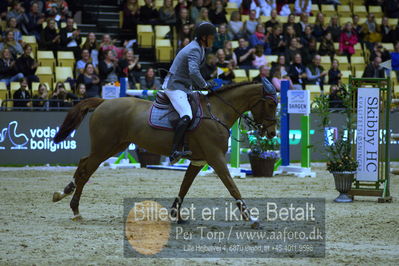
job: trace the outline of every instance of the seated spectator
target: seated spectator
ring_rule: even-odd
[[[140,20],[142,24],[154,24],[158,23],[159,19],[159,13],[156,9],[155,4],[153,1],[154,0],[145,0],[145,5],[140,7],[140,11],[139,12],[140,16]]]
[[[286,30],[284,34],[284,40],[287,45],[290,45],[292,39],[296,39],[297,38],[296,35],[295,31],[293,27],[293,26],[289,25],[291,26],[287,26]]]
[[[75,94],[66,91],[64,84],[61,82],[57,82],[54,92],[52,95],[50,99],[50,108],[53,109],[60,109],[64,108],[71,107],[73,106],[73,102],[77,100],[78,98]]]
[[[272,33],[275,27],[280,26],[281,26],[279,21],[278,20],[277,15],[278,15],[276,10],[274,8],[271,12],[271,19],[266,22],[265,25],[266,32],[271,33]]]
[[[252,0],[241,0],[243,1],[238,0],[232,0],[238,4],[236,5],[239,6],[239,11],[241,15],[250,15],[250,14],[253,10],[256,19],[260,16],[257,13],[257,11],[251,8]],[[242,4],[239,4],[240,3]]]
[[[321,61],[321,59],[320,55],[315,55],[312,64],[309,65],[306,69],[307,78],[308,84],[315,84],[320,86],[321,90],[323,90],[323,86],[325,77],[327,75],[327,71],[325,71],[323,67],[320,65]]]
[[[228,40],[229,41],[225,41],[223,50],[225,54],[226,60],[227,61],[228,61],[232,60],[233,66],[234,69],[237,65],[237,58],[232,47],[232,41]]]
[[[120,61],[119,59],[118,68],[119,77],[126,77],[128,78],[129,86],[130,89],[136,89],[136,85],[135,84],[140,82],[141,68],[141,66],[139,62],[139,57],[138,55],[134,55],[133,50],[129,49],[127,49],[124,54],[124,56]]]
[[[69,10],[69,7],[67,2],[63,0],[48,0],[50,1],[46,1],[45,6],[46,14],[47,16],[55,19],[55,21],[59,22],[65,20],[65,18],[72,15]]]
[[[366,69],[365,69],[362,77],[365,78],[385,78],[385,72],[383,68],[380,65],[382,61],[380,56],[379,58],[377,55],[371,63],[367,65]]]
[[[249,38],[249,40],[251,47],[255,47],[257,45],[261,45],[264,47],[265,53],[266,55],[271,54],[271,49],[269,44],[267,40],[267,36],[265,35],[265,31],[264,26],[260,23],[259,23],[256,28],[256,32],[252,35]]]
[[[215,55],[211,53],[207,54],[205,63],[202,66],[201,64],[200,70],[201,74],[206,81],[208,81],[217,78],[217,69],[216,62],[217,64],[217,59]]]
[[[217,61],[216,66],[222,69],[223,71],[223,73],[219,75],[219,78],[223,80],[225,84],[230,84],[233,80],[235,77],[235,75],[233,71],[233,64],[231,59],[231,61],[227,61],[225,57],[225,55],[223,49],[218,49],[216,53]]]
[[[74,28],[74,19],[72,18],[67,18],[66,25],[66,27],[61,29],[60,32],[60,49],[66,51],[72,51],[74,54],[75,58],[79,58],[80,54],[80,45],[82,40],[80,34],[80,30]]]
[[[84,72],[78,76],[77,81],[78,84],[83,84],[85,85],[86,97],[88,98],[95,97],[99,97],[101,88],[100,87],[100,79],[97,74],[94,65],[90,63],[87,63],[84,69]]]
[[[99,73],[100,79],[103,84],[108,83],[113,83],[117,81],[118,81],[117,70],[117,65],[118,59],[114,55],[112,50],[106,50],[104,54],[104,60],[99,61]],[[84,82],[79,82],[82,83]]]
[[[382,44],[377,42],[374,46],[372,50],[371,49],[370,59],[369,57],[370,62],[374,60],[375,57],[380,57],[382,61],[383,62],[384,62],[391,59],[391,56],[389,51],[385,48],[384,48]]]
[[[259,68],[259,75],[255,77],[254,77],[252,81],[255,82],[261,83],[263,77],[268,79],[270,82],[270,68],[265,65],[264,65]]]
[[[259,10],[259,14],[260,14],[264,16],[274,16],[272,15],[271,15],[273,10],[277,9],[276,0],[262,0],[260,1],[259,2],[259,7],[257,7],[257,5],[255,1],[253,1],[252,6],[253,7],[255,8],[256,6],[256,10]],[[277,10],[276,13],[277,15]],[[267,26],[266,27],[267,29]]]
[[[284,38],[282,34],[282,30],[281,26],[277,25],[273,28],[272,34],[270,34],[268,39],[272,52],[272,54],[277,55],[284,53],[286,45]]]
[[[251,10],[249,14],[249,18],[248,20],[244,22],[244,34],[247,34],[245,35],[250,36],[254,34],[256,30],[258,24],[260,24],[256,16],[256,12],[255,10]]]
[[[289,2],[288,0],[280,0],[278,1],[276,0],[277,3],[276,8],[280,16],[289,16],[291,13],[292,12],[290,7]]]
[[[330,69],[328,72],[328,84],[333,85],[338,85],[340,82],[342,75],[342,74],[339,68],[339,64],[338,60],[334,59],[332,62],[332,64]]]
[[[317,54],[317,44],[316,39],[312,38],[308,44],[309,45],[304,45],[301,52],[302,58],[304,64],[307,65],[311,64],[314,58]]]
[[[356,35],[358,40],[361,41],[362,37],[361,39],[361,33],[362,25],[359,24],[360,18],[359,20],[359,16],[355,14],[355,15],[352,16],[352,25],[353,31],[354,31]]]
[[[305,28],[305,32],[298,36],[301,36],[301,43],[304,47],[308,46],[310,41],[313,39],[314,39],[313,33],[313,29],[312,29],[311,25],[307,25]]]
[[[332,36],[330,32],[327,32],[325,36],[323,37],[322,38],[319,48],[319,52],[318,50],[319,55],[324,56],[328,55],[332,60],[335,54],[335,50],[334,43],[332,39]]]
[[[288,21],[287,22],[283,24],[283,33],[286,34],[287,34],[287,29],[290,25],[295,31],[295,24],[296,26],[295,20],[295,16],[294,14],[290,14],[288,17]]]
[[[188,25],[191,31],[194,27],[194,23],[193,25],[192,21],[189,16],[188,9],[186,8],[181,8],[179,12],[179,16],[177,17],[176,28],[176,32],[178,32],[178,33],[182,31],[184,25]]]
[[[6,48],[9,49],[9,50],[14,58],[23,53],[23,49],[20,43],[19,43],[14,39],[14,35],[11,31],[7,31],[5,35],[5,37],[4,42],[0,43],[0,51]]]
[[[308,14],[304,13],[300,14],[300,20],[299,22],[295,24],[294,28],[297,36],[302,36],[305,31],[305,28],[309,25],[308,20]]]
[[[284,55],[279,55],[277,61],[278,62],[272,62],[271,72],[271,76],[274,76],[275,70],[276,72],[278,68],[280,71],[282,76],[286,76],[288,72],[288,68],[289,64],[288,64]]]
[[[155,76],[155,72],[153,68],[151,67],[147,69],[147,70],[144,77],[141,77],[140,86],[142,91],[143,90],[157,90],[161,88],[161,83],[158,77]]]
[[[91,63],[93,64],[94,68],[97,68],[97,65],[93,63],[88,49],[83,49],[81,53],[81,59],[77,61],[75,67],[76,73],[76,77],[83,73],[86,66],[86,64]]]
[[[31,95],[29,91],[28,82],[26,78],[22,78],[20,82],[20,88],[14,92],[13,97],[14,108],[17,107],[30,107],[31,105]]]
[[[38,91],[33,97],[32,106],[38,109],[48,110],[49,108],[49,102],[48,98],[49,98],[47,85],[43,83],[40,83],[38,87]]]
[[[179,51],[189,44],[191,41],[189,38],[184,38],[180,43],[177,51],[176,54],[177,55]]]
[[[379,31],[380,29],[376,23],[374,14],[370,13],[369,14],[366,21],[362,26],[360,34],[363,36],[363,40],[366,45],[366,46],[370,51],[374,47],[373,43],[382,41],[381,40],[381,35]]]
[[[133,39],[137,38],[137,24],[139,24],[140,16],[139,12],[140,8],[138,2],[138,0],[127,0],[123,7],[123,23],[122,27],[123,31],[131,35],[128,36]]]
[[[295,6],[294,4],[295,14],[297,15],[306,14],[310,14],[312,5],[312,1],[310,0],[295,0]]]
[[[122,58],[124,50],[124,48],[120,48],[115,46],[114,44],[115,40],[112,40],[109,34],[104,34],[102,40],[101,44],[100,42],[100,47],[99,54],[100,52],[100,57],[103,58],[105,57],[105,52],[110,51],[112,52],[113,57],[118,58]]]
[[[76,93],[77,93],[76,95],[78,99],[78,100],[74,102],[78,103],[80,101],[88,98],[87,95],[86,88],[85,84],[81,83],[79,83],[76,88]]]
[[[352,24],[349,22],[345,24],[345,28],[344,29],[341,33],[339,45],[339,48],[340,54],[347,55],[349,59],[355,53],[355,49],[354,46],[358,43],[358,39],[356,34],[352,27]]]
[[[201,8],[200,12],[196,20],[195,21],[197,25],[203,22],[210,22],[209,16],[209,12],[207,8],[203,7],[204,8]]]
[[[230,37],[230,39],[235,40],[237,40],[244,35],[243,29],[244,24],[241,20],[240,15],[238,11],[233,11],[231,15],[230,21],[228,23],[228,33]]]
[[[180,45],[184,39],[188,38],[191,41],[193,38],[193,33],[189,25],[187,24],[182,26],[182,31],[178,33],[178,45]]]
[[[16,61],[16,65],[17,71],[21,73],[28,79],[28,83],[31,85],[32,82],[39,82],[39,78],[35,75],[36,70],[39,65],[37,61],[31,57],[32,49],[32,48],[29,44],[25,44],[24,48],[24,52]]]
[[[332,16],[328,27],[327,26],[327,31],[331,32],[332,36],[333,43],[334,42],[339,42],[341,34],[341,27],[339,24],[339,20],[338,16],[334,15],[336,16]]]
[[[388,18],[384,16],[382,19],[382,22],[380,26],[379,24],[379,30],[378,30],[381,34],[382,39],[380,40],[384,43],[394,42],[393,36],[394,31],[393,28],[389,24]],[[398,7],[399,9],[399,6]]]
[[[339,88],[338,85],[332,85],[330,88],[330,93],[328,97],[329,101],[329,108],[345,108],[342,97],[344,96],[346,92],[343,88]]]
[[[224,43],[228,40],[230,40],[230,38],[227,32],[226,24],[221,24],[218,28],[217,27],[218,31],[214,39],[213,46],[213,51],[215,51],[219,49],[223,49],[224,45]]]
[[[234,51],[235,54],[237,59],[238,65],[240,68],[244,69],[248,69],[252,68],[253,53],[254,54],[255,53],[255,49],[253,48],[249,48],[249,47],[245,38],[240,38],[239,41],[239,47],[237,47]]]
[[[97,41],[95,34],[92,32],[91,31],[88,35],[86,40],[82,47],[82,49],[88,49],[90,53],[90,55],[93,65],[97,66],[98,64],[98,58],[100,47]]]
[[[15,30],[18,26],[19,30],[17,31],[21,30],[25,34],[29,33],[27,32],[28,18],[25,12],[25,10],[20,1],[13,1],[11,4],[11,8],[7,13],[6,20],[7,18],[8,24],[13,23],[14,25]],[[16,35],[16,40],[18,41],[21,40],[17,38],[17,36]],[[11,19],[15,19],[15,21],[11,22]],[[20,37],[22,37],[21,31],[20,33]],[[7,26],[10,27],[10,25]]]
[[[28,19],[27,29],[28,33],[28,35],[34,35],[38,41],[40,38],[40,33],[42,29],[42,25],[45,20],[45,18],[44,14],[40,12],[39,6],[38,2],[33,2],[30,7],[30,11],[27,15]]]
[[[223,3],[221,0],[217,0],[214,2],[214,6],[210,9],[209,14],[209,18],[211,22],[215,25],[226,24],[227,22],[226,16],[226,12],[224,8]]]
[[[258,69],[259,68],[264,65],[266,65],[268,64],[266,56],[263,54],[264,52],[263,46],[261,45],[257,45],[255,48],[254,58],[252,62],[253,67]]]
[[[10,17],[7,23],[7,25],[6,32],[7,32],[11,31],[14,35],[14,40],[17,42],[21,43],[22,41],[22,35],[21,31],[17,28],[17,22],[16,18],[12,17],[11,19]]]
[[[159,9],[159,17],[160,23],[167,25],[175,25],[176,21],[176,17],[175,12],[173,6],[172,0],[164,0],[163,6]]]
[[[9,87],[11,82],[18,81],[24,78],[23,74],[18,72],[18,70],[16,66],[16,61],[12,58],[12,54],[8,48],[4,48],[1,53],[0,66],[0,82],[5,82],[7,86],[8,87]]]
[[[313,34],[317,41],[319,42],[321,41],[323,36],[325,36],[325,35],[327,31],[327,25],[325,25],[325,22],[323,13],[319,12],[316,17],[316,19],[315,23],[313,27]]]
[[[280,67],[277,67],[274,72],[272,76],[272,83],[278,92],[281,90],[281,81],[286,80],[288,80],[290,84],[290,88],[288,89],[292,89],[294,88],[292,82],[290,78],[287,74],[283,75]]]
[[[295,53],[293,62],[290,66],[288,71],[288,75],[291,79],[294,88],[297,89],[305,89],[305,84],[307,77],[306,71],[306,67],[302,64],[302,58],[300,53]]]
[[[56,27],[56,23],[54,19],[49,19],[47,23],[47,26],[42,30],[39,45],[39,49],[42,50],[51,50],[56,56],[56,51],[57,51],[61,40],[61,36],[58,33]]]
[[[296,38],[292,38],[289,46],[285,51],[285,58],[288,64],[292,63],[294,60],[295,55],[301,52],[301,51],[299,48],[299,44]]]
[[[203,0],[195,0],[191,6],[190,10],[190,14],[191,20],[196,22],[198,17],[199,17],[201,8],[203,7]]]

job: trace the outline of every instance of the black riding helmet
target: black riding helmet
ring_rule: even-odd
[[[212,23],[206,22],[202,22],[196,27],[195,32],[195,37],[199,40],[202,38],[200,37],[206,36],[206,37],[211,35],[215,35],[216,33],[216,28]]]

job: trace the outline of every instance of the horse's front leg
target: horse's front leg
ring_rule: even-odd
[[[180,210],[183,200],[192,184],[195,178],[201,170],[205,162],[203,164],[200,162],[191,162],[185,174],[184,178],[180,187],[180,190],[178,196],[173,203],[171,209],[171,216],[176,219],[179,223],[183,221],[180,218]]]
[[[251,227],[255,229],[259,228],[260,224],[257,218],[251,216],[249,210],[246,205],[242,198],[238,188],[233,180],[227,167],[227,163],[224,154],[220,153],[221,154],[214,155],[211,160],[207,160],[209,164],[215,171],[223,183],[230,193],[232,197],[236,200],[236,203],[244,220],[251,222]]]

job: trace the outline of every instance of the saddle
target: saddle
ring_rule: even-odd
[[[149,118],[148,122],[151,127],[159,129],[168,130],[172,131],[176,128],[177,123],[180,119],[179,115],[171,103],[170,100],[164,91],[158,91],[156,95],[155,101],[154,101],[150,111]],[[189,126],[188,131],[192,131],[197,128],[201,120],[203,114],[202,109],[200,102],[200,94],[197,92],[193,92],[188,94],[189,102],[192,110],[193,118]]]

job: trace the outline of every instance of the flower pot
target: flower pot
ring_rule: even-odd
[[[276,159],[267,159],[261,158],[257,156],[251,155],[249,155],[249,158],[252,171],[252,175],[255,177],[271,177],[273,176],[275,161],[276,163]]]
[[[347,193],[351,190],[355,172],[351,172],[347,171],[349,172],[332,172],[334,178],[336,190],[341,194],[333,201],[340,203],[345,203],[352,202],[353,200]]]
[[[141,149],[140,148],[136,150],[139,162],[140,162],[140,167],[143,168],[147,166],[148,165],[159,165],[161,160],[161,155],[156,154],[145,151],[147,150]]]

